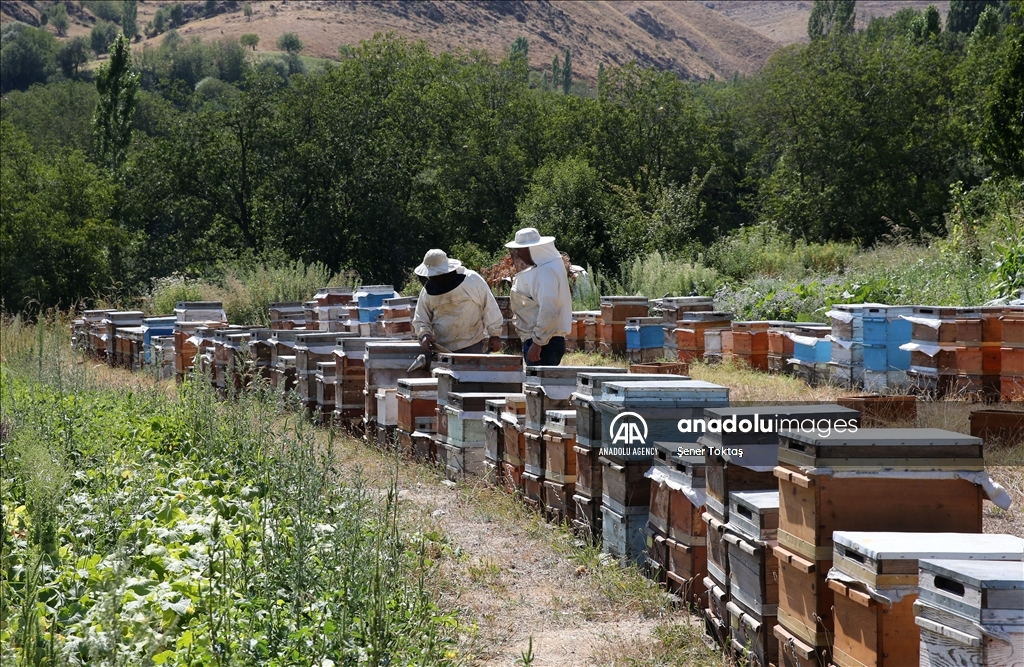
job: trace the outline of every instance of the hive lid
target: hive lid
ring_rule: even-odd
[[[604,368],[578,366],[527,366],[525,370],[525,385],[552,385],[561,384],[575,386],[577,382],[577,376],[579,372],[608,370]]]
[[[852,552],[872,561],[933,559],[945,557],[961,560],[991,560],[1024,561],[1024,539],[1010,535],[997,534],[955,533],[874,532],[862,531],[834,531],[833,538],[837,554],[841,552],[848,554]]]
[[[853,432],[809,433],[792,429],[780,430],[779,462],[795,465],[823,467],[872,466],[894,467],[907,466],[970,470],[983,464],[982,439],[946,430],[930,428],[892,428],[862,429]]]
[[[503,403],[507,395],[503,393],[479,392],[469,392],[463,393],[453,392],[448,394],[447,399],[447,404],[457,410],[472,412],[483,412],[486,408],[486,404],[488,400],[501,400]]]
[[[955,559],[934,560],[923,557],[919,562],[920,573],[930,572],[981,590],[995,590],[1022,591],[1020,600],[1024,603],[1024,569],[1018,561],[1003,560]]]
[[[625,379],[602,383],[601,402],[608,402],[703,399],[728,399],[728,388],[705,381],[693,380],[645,381],[631,381]]]

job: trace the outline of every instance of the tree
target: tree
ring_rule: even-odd
[[[166,9],[165,7],[161,7],[156,12],[152,20],[152,23],[154,34],[160,34],[166,29],[167,21],[168,21]]]
[[[921,43],[937,36],[941,33],[941,17],[937,8],[933,5],[929,5],[924,13],[916,18],[913,23],[910,30],[912,38],[917,42]]]
[[[11,90],[23,90],[35,83],[44,82],[55,71],[54,56],[57,49],[56,39],[46,29],[38,29],[19,23],[3,25],[3,33],[0,42],[0,92]]]
[[[289,32],[281,35],[276,42],[277,48],[290,54],[297,54],[303,50],[304,46],[301,40],[297,34]]]
[[[253,14],[253,10],[250,2],[245,2],[243,5],[243,13],[246,20],[250,22]]]
[[[572,77],[571,54],[569,48],[566,48],[564,55],[564,62],[562,70],[562,90],[565,95],[568,95],[571,91],[572,81]]]
[[[998,54],[1000,64],[993,83],[984,94],[984,117],[982,131],[982,147],[1001,172],[1019,179],[1024,177],[1024,84],[1024,2],[1017,0],[1012,4],[1014,12]]]
[[[813,41],[834,34],[852,34],[854,30],[856,14],[855,5],[855,0],[815,0],[808,23],[808,35]]]
[[[68,28],[70,27],[70,22],[65,5],[63,3],[59,3],[54,8],[52,12],[52,22],[59,36],[66,36]]]
[[[551,68],[551,78],[552,86],[556,87],[560,86],[562,81],[561,70],[557,53],[553,57]]]
[[[94,133],[96,145],[96,152],[100,159],[116,169],[121,165],[131,139],[132,123],[139,84],[139,74],[132,69],[130,44],[125,36],[121,35],[114,42],[109,62],[101,66],[96,79],[97,88],[100,98],[97,104],[94,120]]]
[[[184,24],[184,10],[181,2],[178,2],[170,7],[169,15],[172,26],[176,28]]]
[[[259,42],[259,35],[252,33],[249,33],[241,35],[240,40],[240,44],[245,47],[250,48],[255,51],[257,46]]]
[[[512,67],[520,76],[524,82],[528,81],[529,73],[529,46],[528,41],[524,36],[519,36],[514,40],[509,53],[509,62]]]
[[[92,29],[90,33],[90,45],[93,51],[98,55],[106,53],[109,47],[117,37],[120,31],[114,22],[100,20]]]
[[[950,0],[946,23],[947,31],[958,33],[972,33],[982,13],[989,7],[997,8],[1002,3],[998,0]]]
[[[537,228],[543,234],[558,234],[558,248],[567,253],[574,263],[584,266],[602,267],[615,264],[615,259],[608,254],[609,231],[606,226],[609,219],[608,198],[599,173],[584,158],[571,157],[543,164],[534,174],[532,184],[517,208],[517,225]]]
[[[137,0],[124,0],[122,3],[122,19],[121,24],[123,33],[129,40],[133,40],[138,33],[137,15],[138,9],[137,4]]]
[[[82,36],[77,36],[66,42],[59,49],[56,56],[56,61],[65,77],[70,78],[77,77],[80,66],[88,62],[89,56],[89,42]]]

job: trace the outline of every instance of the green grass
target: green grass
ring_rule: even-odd
[[[110,388],[93,381],[88,364],[75,364],[67,344],[65,326],[26,327],[17,321],[4,323],[0,384],[3,460],[0,488],[4,523],[0,586],[0,662],[6,665],[110,665],[373,664],[449,664],[458,622],[437,604],[432,538],[402,522],[395,488],[368,488],[357,472],[342,478],[336,469],[332,441],[319,442],[311,425],[293,415],[281,418],[279,401],[267,390],[257,390],[222,403],[201,378],[182,386],[177,398],[158,387]]]

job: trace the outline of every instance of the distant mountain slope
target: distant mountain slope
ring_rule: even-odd
[[[704,0],[704,5],[738,22],[783,45],[807,41],[807,25],[814,0]],[[864,28],[872,16],[888,16],[908,6],[923,11],[931,4],[936,5],[944,20],[949,8],[949,0],[857,0],[857,28]]]
[[[259,50],[272,50],[279,34],[296,31],[305,43],[304,55],[335,58],[341,44],[355,45],[379,32],[392,32],[405,37],[425,40],[434,51],[485,49],[495,58],[504,53],[519,34],[529,38],[531,67],[536,70],[548,69],[553,56],[571,49],[574,75],[594,82],[599,64],[621,65],[635,59],[642,64],[672,70],[689,79],[731,75],[734,71],[753,73],[779,45],[768,38],[699,2],[661,1],[645,2],[625,1],[479,0],[467,2],[380,0],[361,2],[346,0],[267,0],[251,3],[254,15],[248,22],[242,14],[242,2],[235,3],[234,10],[202,19],[203,2],[184,2],[187,22],[179,31],[183,36],[197,35],[207,38],[255,33],[260,37]],[[37,16],[44,2],[2,2],[3,20]],[[139,25],[145,25],[163,2],[139,2]],[[73,16],[72,35],[87,33],[93,17],[85,11],[82,17]]]
[[[252,0],[253,15],[249,21],[242,15],[243,2],[221,3],[216,14],[204,18],[205,2],[184,2],[185,25],[178,30],[184,36],[199,36],[205,39],[254,33],[260,37],[259,50],[274,50],[277,38],[284,32],[296,32],[305,43],[304,55],[336,59],[340,44],[355,45],[382,31],[413,39],[424,39],[434,51],[485,49],[497,59],[518,35],[528,37],[531,67],[536,70],[548,70],[553,57],[571,49],[574,75],[595,82],[599,64],[622,65],[634,59],[641,64],[674,71],[684,77],[705,79],[713,74],[720,77],[757,72],[773,52],[785,44],[806,40],[806,25],[813,2],[809,0],[644,0],[475,0],[458,2],[439,0]],[[907,6],[923,9],[934,2],[945,16],[949,0],[861,0],[858,4],[858,23],[865,24],[871,15],[887,15]],[[52,3],[37,0],[9,1],[0,2],[0,20],[21,20],[38,26],[40,11]],[[69,36],[87,34],[96,20],[83,3],[71,3]],[[140,27],[152,19],[158,8],[171,2],[140,0],[138,20]],[[157,44],[162,35],[142,42]]]

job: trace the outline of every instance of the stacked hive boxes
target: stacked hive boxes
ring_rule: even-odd
[[[1024,621],[1021,611],[1024,594],[1024,570],[1018,562],[963,560],[920,560],[919,565],[919,600],[914,604],[915,622],[920,631],[919,667],[948,667],[954,665],[968,665],[980,667],[1004,667],[1008,665],[1020,665],[1024,640]]]
[[[600,351],[600,333],[602,317],[600,311],[583,311],[583,351],[591,353]]]
[[[271,386],[281,392],[286,392],[294,389],[296,382],[295,355],[294,349],[296,336],[304,332],[304,329],[288,330],[280,329],[271,331],[271,337],[266,341],[270,348],[271,367],[270,376]]]
[[[334,418],[337,424],[357,430],[362,428],[365,409],[364,390],[366,386],[365,361],[366,344],[377,339],[349,336],[337,336],[336,345],[332,353],[333,358],[335,387],[334,392]]]
[[[314,415],[318,423],[332,423],[337,405],[337,380],[336,375],[337,369],[336,362],[332,361],[317,361],[315,376],[315,410]],[[333,358],[333,350],[332,352],[329,358]]]
[[[351,288],[341,287],[328,287],[320,289],[314,297],[316,304],[314,309],[317,326],[317,330],[324,332],[343,332],[356,333],[351,324],[355,313],[353,292]]]
[[[525,470],[525,436],[526,402],[525,394],[510,394],[506,397],[505,405],[501,414],[501,423],[503,431],[503,453],[501,461],[501,471],[500,480],[503,486],[510,492],[514,493],[522,489],[522,475]]]
[[[921,649],[920,634],[915,623],[915,606],[919,590],[919,560],[966,559],[1017,562],[1018,571],[1024,572],[1024,540],[1010,535],[946,533],[858,532],[835,531],[833,565],[826,580],[834,595],[835,632],[832,662],[837,667],[899,667],[918,664]],[[1024,612],[1024,592],[1018,609]]]
[[[589,371],[577,373],[575,392],[571,396],[571,404],[576,410],[576,443],[574,447],[577,460],[577,481],[574,491],[574,527],[578,533],[593,541],[599,541],[600,535],[602,482],[601,477],[600,450],[603,430],[600,411],[595,404],[601,395],[601,387],[604,382],[628,377],[632,379],[645,379],[645,376],[625,375],[625,369],[611,368],[602,371]],[[664,379],[684,379],[666,375]]]
[[[664,346],[664,331],[661,317],[637,317],[628,319],[625,327],[626,345],[626,355],[629,360],[636,363],[652,362],[665,355]]]
[[[651,304],[652,314],[659,315],[662,321],[662,340],[663,354],[668,357],[674,359],[678,356],[678,340],[676,329],[680,326],[679,322],[689,313],[713,311],[713,297],[693,296],[695,297],[667,297],[660,299],[655,299]]]
[[[864,370],[861,379],[861,383],[866,391],[883,393],[904,388],[907,384],[907,372],[911,364],[910,354],[901,347],[911,341],[911,325],[905,318],[911,314],[911,307],[869,304],[862,309],[863,355]]]
[[[651,484],[644,476],[652,466],[656,442],[679,443],[695,442],[698,434],[681,432],[677,425],[680,420],[700,417],[704,408],[728,405],[728,388],[705,382],[688,380],[680,381],[634,382],[627,376],[621,380],[603,382],[601,397],[595,404],[601,413],[602,517],[602,547],[604,551],[621,559],[641,562],[646,545],[646,526],[650,509]]]
[[[144,318],[142,323],[143,343],[142,358],[139,365],[148,365],[152,363],[152,356],[151,351],[152,343],[152,339],[159,336],[168,337],[173,337],[174,330],[175,316],[165,316]]]
[[[721,334],[721,351],[723,361],[741,362],[752,369],[768,371],[768,331],[771,324],[765,320],[754,322],[733,322],[731,329],[722,329]]]
[[[793,425],[792,419],[809,424],[826,420],[831,424],[845,427],[859,423],[860,412],[828,404],[802,406],[713,408],[704,411],[708,431],[698,439],[698,445],[704,449],[707,485],[706,510],[702,518],[707,524],[707,578],[703,582],[708,594],[706,614],[709,631],[724,644],[728,644],[730,634],[728,604],[732,599],[727,534],[737,532],[731,524],[730,495],[737,492],[778,491],[778,481],[773,472],[778,462],[778,429]],[[745,432],[743,422],[749,422]]]
[[[999,394],[999,377],[985,376],[983,364],[983,337],[984,321],[982,308],[960,308],[956,318],[956,353],[957,376],[954,388],[957,394],[979,397],[985,395],[996,399]]]
[[[364,377],[363,400],[364,404],[363,421],[364,436],[368,439],[375,439],[377,431],[377,390],[381,388],[396,388],[399,379],[413,377],[429,377],[429,371],[425,369],[409,372],[408,368],[423,351],[417,342],[378,340],[364,342]]]
[[[730,645],[737,654],[745,656],[748,665],[762,667],[776,664],[778,659],[778,643],[773,632],[776,625],[779,594],[778,585],[778,560],[772,551],[777,544],[779,501],[779,491],[739,491],[730,493],[729,531],[724,534],[729,565],[729,589],[732,597],[726,604],[729,620]]]
[[[487,400],[505,400],[506,394],[511,392],[450,392],[446,395],[444,409],[447,428],[447,439],[443,447],[437,449],[438,458],[445,464],[447,478],[453,481],[463,479],[467,476],[481,476],[485,474],[484,455],[485,447],[484,414]]]
[[[798,377],[813,385],[828,380],[829,376],[828,364],[831,360],[831,342],[828,336],[832,328],[827,325],[794,325],[791,330],[782,334],[784,338],[792,343],[792,354],[787,360],[793,373]]]
[[[768,372],[773,373],[789,373],[793,370],[794,346],[794,341],[791,337],[791,332],[781,328],[773,328],[768,331]]]
[[[305,324],[304,329],[308,331],[319,331],[319,319],[318,304],[315,299],[309,301],[303,302],[303,316]]]
[[[1018,306],[1005,308],[1000,318],[1001,326],[1000,363],[1000,392],[1003,401],[1019,401],[1024,400],[1024,307]]]
[[[566,337],[566,352],[581,351],[585,350],[585,321],[586,311],[573,311],[569,334]]]
[[[397,403],[397,438],[402,451],[409,456],[425,461],[433,461],[437,454],[429,448],[432,438],[422,436],[432,436],[436,431],[436,419],[438,379],[432,378],[403,378],[398,380],[396,397]],[[427,444],[429,449],[423,452],[416,450],[414,436],[422,443]]]
[[[524,496],[528,504],[540,512],[545,509],[546,454],[544,432],[550,411],[570,409],[570,398],[575,388],[577,374],[582,371],[601,370],[585,367],[535,366],[526,368],[523,390],[526,400],[526,413],[524,434],[525,452],[522,480]]]
[[[305,329],[305,311],[301,302],[276,302],[270,304],[269,309],[270,325],[272,330],[288,330]]]
[[[485,402],[483,421],[485,445],[484,458],[484,477],[487,482],[496,486],[501,485],[502,463],[504,456],[504,426],[501,416],[504,411],[506,399],[500,399],[490,399]]]
[[[107,356],[107,342],[106,327],[103,322],[108,313],[115,312],[110,309],[85,310],[82,317],[85,341],[84,346],[90,354],[99,359],[106,360]]]
[[[152,336],[150,346],[150,367],[159,379],[168,379],[174,377],[174,361],[175,353],[173,336]]]
[[[107,353],[107,363],[113,366],[131,367],[131,344],[126,338],[118,336],[118,329],[136,328],[141,328],[143,316],[143,311],[110,311],[104,316],[103,323],[106,329]],[[138,341],[141,344],[141,329],[140,329]]]
[[[911,323],[911,341],[900,346],[902,350],[911,354],[908,376],[909,381],[922,391],[944,395],[954,389],[957,381],[957,363],[956,358],[957,336],[957,308],[945,308],[914,306],[912,315],[906,315],[902,318]]]
[[[628,318],[647,317],[650,308],[647,297],[608,296],[601,299],[601,321],[598,328],[599,342],[598,351],[607,355],[623,355],[626,351],[626,326]]]
[[[379,335],[394,338],[414,338],[412,320],[415,313],[417,297],[394,297],[384,300],[382,309]]]
[[[227,324],[227,317],[221,302],[178,302],[175,308],[174,340],[175,344],[175,370],[176,378],[179,382],[183,380],[186,373],[192,370],[195,360],[200,353],[199,346],[199,338],[195,335],[200,328],[214,329],[225,328]]]
[[[358,287],[354,295],[358,308],[357,316],[360,336],[365,337],[377,336],[378,331],[378,315],[382,314],[385,300],[399,296],[391,285],[370,285]]]
[[[392,449],[398,446],[396,433],[398,422],[398,412],[397,387],[378,387],[375,394],[376,406],[376,431],[373,439],[378,446],[387,449]]]
[[[831,359],[829,363],[831,382],[844,387],[855,387],[861,385],[864,367],[863,321],[863,307],[880,304],[835,304],[826,314],[831,320]]]
[[[647,529],[647,558],[649,571],[689,604],[698,607],[704,598],[704,578],[706,574],[706,525],[701,519],[705,496],[705,470],[704,459],[693,454],[680,456],[674,444],[656,443],[658,453],[646,475],[650,480],[650,507]]]
[[[546,416],[542,429],[542,437],[544,441],[544,501],[546,515],[549,521],[571,524],[575,514],[575,504],[573,499],[577,474],[577,461],[574,449],[576,430],[576,411],[567,409],[546,410]],[[575,389],[574,384],[569,390]]]
[[[833,632],[833,592],[825,581],[833,559],[833,531],[852,530],[981,532],[982,487],[978,482],[985,481],[981,439],[938,429],[860,429],[854,433],[831,432],[828,436],[794,430],[781,431],[777,466],[774,471],[779,480],[780,503],[779,544],[774,551],[779,560],[780,594],[776,635],[780,641],[780,665],[812,665],[827,656]]]
[[[317,399],[318,393],[317,384],[318,362],[333,363],[333,353],[337,343],[338,334],[334,332],[315,332],[307,330],[296,334],[293,348],[295,355],[296,379],[296,393],[298,400],[302,407],[311,412],[317,410]]]
[[[492,399],[500,395],[521,393],[524,376],[521,355],[495,355],[449,354],[439,354],[431,374],[438,380],[436,416],[435,450],[439,458],[447,457],[450,435],[449,412],[446,408],[451,393],[463,394],[476,393],[490,394]],[[480,419],[481,436],[479,440],[481,467],[483,456],[482,413]],[[481,400],[479,412],[483,412],[485,405]]]

